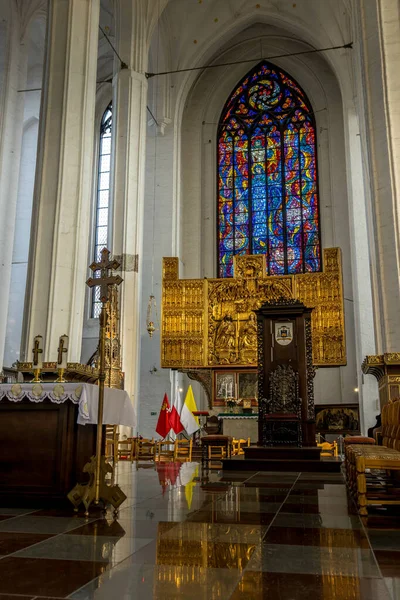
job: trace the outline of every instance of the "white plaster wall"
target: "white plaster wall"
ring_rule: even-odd
[[[164,394],[167,393],[171,403],[178,388],[182,390],[181,394],[184,399],[188,386],[191,382],[199,408],[203,406],[203,396],[199,384],[189,381],[187,377],[167,369],[160,369],[160,332],[156,331],[151,339],[146,329],[146,320],[148,301],[151,293],[155,296],[159,318],[161,322],[162,257],[179,255],[179,244],[177,224],[176,195],[177,130],[169,112],[171,93],[170,86],[156,80],[149,80],[148,105],[157,123],[148,111],[147,141],[146,146],[146,168],[144,222],[142,260],[142,319],[140,325],[141,330],[140,387],[138,407],[138,432],[145,437],[153,437]]]

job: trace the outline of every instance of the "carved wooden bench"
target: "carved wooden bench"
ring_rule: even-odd
[[[381,446],[357,445],[351,445],[346,448],[346,456],[347,478],[349,489],[356,499],[359,512],[362,515],[367,515],[367,505],[373,505],[400,504],[400,496],[391,496],[387,494],[367,492],[367,470],[400,471],[400,452],[394,449]]]
[[[380,490],[378,485],[374,488],[368,485],[368,478],[372,482],[368,470],[390,472],[400,471],[400,399],[396,398],[382,408],[382,437],[384,446],[364,444],[346,444],[345,457],[346,476],[349,488],[356,500],[360,515],[367,515],[367,505],[387,505],[400,504],[400,488],[398,493],[388,493],[384,485]],[[392,490],[396,491],[393,486]]]

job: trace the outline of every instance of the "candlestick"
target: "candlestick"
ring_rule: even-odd
[[[59,341],[58,353],[57,364],[58,369],[66,369],[67,367],[67,362],[68,344],[69,340],[68,336],[64,334],[64,335],[60,336]]]
[[[42,355],[43,353],[43,338],[41,335],[37,335],[34,339],[34,345],[32,351],[33,355],[33,359],[32,364],[34,370],[38,370],[42,369],[43,363]]]

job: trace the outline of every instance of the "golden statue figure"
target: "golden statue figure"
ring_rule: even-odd
[[[254,313],[250,313],[248,321],[241,327],[240,334],[239,342],[240,354],[240,358],[242,362],[254,362],[257,350],[257,327],[256,318]]]
[[[236,340],[236,326],[230,313],[227,313],[221,321],[216,331],[214,345],[214,349],[217,360],[224,364],[228,364],[235,360]]]
[[[228,313],[223,319],[219,325],[216,333],[215,342],[215,350],[221,349],[228,350],[235,348],[235,339],[236,329],[231,315]]]

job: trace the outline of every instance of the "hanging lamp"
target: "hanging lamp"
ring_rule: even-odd
[[[152,293],[149,297],[147,308],[146,327],[148,334],[151,339],[154,333],[154,332],[159,330],[159,322],[158,317],[157,306],[155,297]]]

